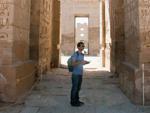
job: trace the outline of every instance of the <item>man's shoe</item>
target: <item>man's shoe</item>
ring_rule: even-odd
[[[82,105],[79,103],[71,103],[71,106],[78,107]]]
[[[84,105],[84,102],[79,101],[80,106],[81,105]]]

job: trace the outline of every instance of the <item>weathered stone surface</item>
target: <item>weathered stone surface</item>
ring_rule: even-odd
[[[52,36],[51,47],[52,47],[51,52],[51,62],[50,64],[52,68],[58,67],[59,65],[60,47],[60,2],[56,0],[54,0],[53,2],[53,6],[52,13],[53,11],[52,18],[52,27],[53,25],[52,31],[51,38]]]
[[[121,61],[121,69],[119,73],[121,81],[121,88],[128,97],[135,103],[141,104],[142,102],[142,78],[141,71],[139,65],[139,52],[140,48],[139,41],[139,24],[138,7],[138,0],[134,0],[128,1],[129,0],[124,0],[124,12],[125,10],[124,19],[125,38],[124,41],[125,41],[124,44],[125,51],[124,55],[125,55],[124,59],[120,59]],[[134,41],[134,45],[133,43]]]
[[[142,83],[141,74],[139,70],[138,71],[138,67],[134,67],[136,66],[130,64],[126,62],[124,62],[121,68],[120,78],[120,82],[121,88],[123,91],[134,103],[139,104],[142,102]]]
[[[24,95],[25,95],[25,94],[31,87],[34,84],[35,80],[35,63],[31,62],[24,62],[26,63],[17,64],[13,66],[0,66],[0,71],[4,76],[6,79],[6,83],[4,87],[6,88],[2,91],[3,97],[1,97],[1,100],[11,102],[15,102],[13,101],[19,100],[20,97]]]
[[[115,65],[115,68],[111,68],[114,70],[118,73],[119,73],[120,78],[121,88],[131,100],[135,103],[142,104],[142,96],[143,92],[142,85],[142,64],[149,65],[150,58],[149,45],[149,18],[150,16],[148,15],[149,9],[149,5],[150,3],[146,0],[147,1],[137,0],[123,0],[125,1],[119,0],[112,0],[111,3],[111,21],[112,27],[111,25],[112,30],[111,35],[112,33],[112,42],[113,40],[112,46],[116,46],[112,48],[112,62],[112,66]],[[144,91],[145,97],[145,104],[149,104],[149,98],[148,100],[149,90],[149,83],[146,81],[149,81],[149,77],[147,77],[143,80],[145,80],[144,87],[145,85],[145,93]],[[145,69],[144,72],[147,76],[148,75],[149,67],[147,72]],[[124,15],[123,13],[124,10]]]
[[[27,107],[23,109],[20,113],[37,113],[39,110],[39,108],[37,107]]]
[[[59,8],[60,6],[59,1],[55,0],[42,0],[37,2],[36,0],[32,0],[31,3],[31,15],[30,40],[30,58],[37,61],[38,63],[39,74],[43,73],[50,69],[52,63],[54,65],[57,67],[58,66],[59,58],[59,50],[57,47],[59,43]]]
[[[59,29],[60,21],[60,1],[56,0],[0,0],[0,73],[5,80],[0,79],[0,100],[11,101],[11,102],[17,100],[19,96],[25,94],[31,87],[35,79],[34,72],[35,74],[35,64],[39,74],[42,74],[52,67],[58,67],[59,63],[60,49],[60,40],[61,40],[61,49],[62,55],[70,55],[75,50],[75,26],[74,22],[76,16],[84,16],[89,18],[89,23],[88,32],[89,39],[87,39],[89,48],[89,55],[97,56],[100,55],[105,58],[101,60],[105,65],[105,67],[109,67],[111,63],[111,71],[119,74],[121,87],[127,96],[135,103],[142,103],[143,85],[144,84],[145,103],[148,104],[150,103],[150,42],[150,18],[149,14],[150,10],[150,2],[147,0],[111,0],[107,1],[89,0],[61,0],[61,29]],[[142,84],[142,76],[145,75],[144,82]],[[61,30],[61,39],[59,37],[59,30]],[[30,61],[29,59],[35,60],[36,63]],[[142,67],[144,63],[144,70]],[[110,21],[108,20],[110,15]]]
[[[35,71],[35,63],[29,61],[29,40],[30,10],[30,0],[17,0],[13,1],[7,0],[1,0],[0,3],[0,17],[1,21],[0,26],[0,41],[1,45],[0,46],[1,50],[0,65],[0,72],[6,80],[6,83],[2,83],[3,87],[0,91],[1,93],[0,100],[6,101],[13,102],[20,98],[20,96],[24,95],[31,87],[33,84],[35,80],[35,75],[34,77]]]
[[[83,79],[82,89],[80,92],[80,100],[84,102],[85,103],[83,106],[79,107],[73,107],[70,105],[70,101],[71,79],[66,69],[54,69],[46,75],[44,76],[42,81],[38,84],[37,84],[35,88],[25,100],[25,104],[22,110],[21,109],[21,113],[23,113],[26,111],[28,112],[26,113],[77,113],[149,113],[150,107],[141,107],[137,105],[132,104],[128,99],[120,90],[118,87],[118,79],[114,78],[113,79],[108,77],[112,73],[98,71],[96,72],[85,72],[86,74]],[[36,112],[35,111],[38,109],[38,111]],[[11,112],[6,112],[9,113]]]
[[[118,73],[120,70],[120,66],[123,59],[124,61],[125,53],[125,42],[124,37],[125,39],[124,27],[125,23],[124,25],[124,7],[123,0],[111,0],[110,3],[110,21],[111,37],[111,50],[110,54],[111,54],[110,60],[111,64],[110,68],[112,72]]]

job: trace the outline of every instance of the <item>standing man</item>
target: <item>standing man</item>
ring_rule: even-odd
[[[73,54],[72,57],[73,72],[72,73],[72,83],[71,96],[71,100],[70,104],[73,106],[80,106],[84,104],[84,103],[79,100],[79,92],[81,88],[82,81],[83,75],[83,65],[88,64],[89,62],[84,60],[84,54],[81,52],[84,50],[84,46],[85,47],[83,42],[79,42],[77,45],[78,51]]]

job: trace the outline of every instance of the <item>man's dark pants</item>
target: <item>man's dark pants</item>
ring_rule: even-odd
[[[72,73],[72,83],[71,96],[71,104],[75,104],[79,102],[79,92],[81,88],[82,80],[82,75],[73,75]]]

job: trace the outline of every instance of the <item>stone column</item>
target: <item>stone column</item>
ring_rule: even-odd
[[[101,48],[100,47],[101,51],[100,54],[101,52],[101,56],[102,66],[105,67],[105,47],[106,49],[105,41],[106,35],[106,31],[105,27],[106,29],[105,22],[105,0],[101,0],[103,1],[100,1],[100,7],[101,11],[100,9],[101,13],[100,17],[101,23],[100,21],[101,25],[100,30],[101,34],[100,38]]]
[[[38,25],[39,23],[39,32],[36,33],[39,33],[39,38],[38,36],[39,42],[38,41],[39,48],[38,65],[39,73],[40,74],[42,74],[48,72],[46,71],[50,69],[50,65],[52,53],[52,34],[51,36],[53,26],[52,21],[52,12],[53,0],[40,0],[40,7],[39,12],[41,13],[38,13],[40,19]]]
[[[31,9],[31,22],[30,27],[31,25],[30,32],[30,58],[36,61],[38,65],[37,64],[38,71],[38,75],[42,75],[42,74],[47,72],[51,67],[50,65],[51,61],[52,53],[52,39],[53,25],[54,27],[52,20],[53,16],[52,11],[53,13],[53,5],[54,0],[32,0]],[[57,38],[59,38],[58,36]]]
[[[130,99],[135,103],[140,103],[142,98],[141,91],[141,77],[139,61],[139,49],[140,45],[139,40],[139,23],[138,0],[133,0],[127,1],[129,0],[124,0],[124,5],[125,19],[124,23],[125,27],[125,58],[123,62],[122,60],[122,66],[120,66],[121,71],[120,76],[120,80],[121,88]],[[136,82],[138,82],[138,84],[136,87]]]
[[[149,104],[150,106],[150,14],[149,16],[150,12],[150,1],[148,0],[139,0],[139,24],[140,38],[139,36],[140,43],[139,43],[140,45],[139,62],[140,67],[144,66],[144,81],[143,86],[144,84],[144,102],[145,100],[144,104]],[[138,86],[138,82],[135,83],[137,83],[136,86]]]
[[[150,42],[149,34],[150,28],[150,21],[149,23],[150,18],[149,14],[150,10],[149,8],[150,4],[149,0],[133,0],[127,1],[129,0],[124,0],[125,14],[125,58],[124,62],[122,62],[120,77],[121,88],[125,93],[133,102],[138,104],[142,104],[143,100],[142,96],[143,97],[144,95],[144,99],[145,103],[143,104],[149,104],[150,102],[150,75],[149,77],[150,73],[150,46],[149,48]],[[144,84],[142,83],[143,79],[142,81],[143,71],[145,75],[144,80]],[[142,68],[142,64],[144,64],[144,71]],[[144,86],[144,93],[143,90],[143,84]]]
[[[35,69],[34,68],[35,64],[31,61],[29,59],[29,36],[30,16],[30,0],[13,1],[7,0],[1,0],[0,3],[0,55],[0,70],[1,76],[6,80],[3,91],[0,91],[1,95],[0,100],[6,101],[13,102],[21,98],[20,97],[21,95],[22,97],[33,84],[35,79],[34,76]]]
[[[60,1],[56,0],[53,1],[52,16],[52,27],[53,25],[52,32],[52,52],[51,63],[51,67],[55,68],[59,66],[59,55],[60,51],[59,53],[60,49],[60,37],[59,39],[60,35],[59,36],[60,32]]]
[[[110,17],[111,21],[110,19],[111,29],[110,27],[111,35],[111,54],[110,61],[111,67],[110,65],[111,71],[112,72],[113,72],[117,74],[117,76],[120,71],[121,64],[124,60],[125,53],[124,52],[124,45],[125,47],[124,42],[125,44],[124,38],[125,40],[124,35],[124,5],[123,0],[111,0],[109,1],[110,3]]]
[[[111,37],[110,33],[111,35],[110,30],[110,0],[105,0],[105,68],[108,70],[110,70],[110,59],[111,47],[112,41],[111,42]]]

